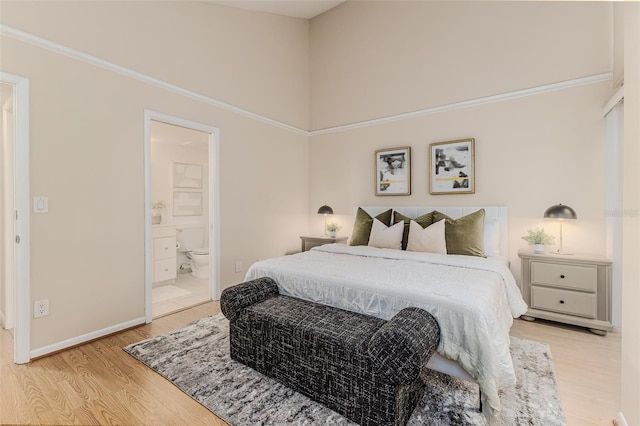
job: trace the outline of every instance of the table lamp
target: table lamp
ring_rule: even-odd
[[[332,214],[334,213],[332,208],[331,207],[327,205],[322,205],[318,210],[318,214],[323,214],[324,216],[324,235],[328,235],[327,232],[327,215]]]
[[[544,218],[549,218],[558,220],[560,223],[560,233],[559,240],[560,242],[559,249],[555,252],[552,253],[558,254],[562,254],[566,255],[572,253],[564,252],[563,247],[562,226],[562,222],[566,219],[577,219],[577,215],[575,211],[570,207],[562,204],[558,204],[550,207],[544,212]]]

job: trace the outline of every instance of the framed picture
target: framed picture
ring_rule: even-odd
[[[429,163],[430,161],[429,187],[430,194],[471,194],[475,192],[475,146],[475,139],[469,138],[460,140],[450,141],[430,144]]]
[[[198,216],[203,214],[203,194],[200,192],[193,192],[173,191],[173,216]]]
[[[410,168],[410,161],[411,147],[400,147],[375,151],[375,195],[410,195],[411,191],[410,181],[411,177]]]
[[[202,165],[179,163],[174,163],[174,187],[181,188],[202,188]]]

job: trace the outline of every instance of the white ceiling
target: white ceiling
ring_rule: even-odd
[[[270,0],[206,0],[212,3],[249,10],[268,12],[276,14],[307,19],[310,19],[344,2],[346,0],[282,0],[278,1]]]

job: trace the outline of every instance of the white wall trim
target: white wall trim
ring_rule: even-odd
[[[607,72],[590,76],[554,83],[484,97],[433,107],[411,112],[400,114],[334,127],[309,132],[310,136],[339,132],[391,122],[451,111],[460,109],[473,107],[485,104],[498,102],[555,91],[611,80],[613,76],[613,72]]]
[[[15,179],[14,208],[17,213],[14,230],[14,235],[20,236],[20,244],[14,244],[15,319],[14,330],[14,362],[20,364],[30,362],[31,317],[30,266],[30,160],[29,111],[29,82],[27,78],[6,73],[0,71],[0,81],[14,86],[14,153]]]
[[[621,327],[622,321],[622,290],[623,286],[622,271],[623,249],[623,222],[625,214],[623,199],[624,176],[621,164],[623,164],[624,116],[624,104],[617,101],[612,106],[604,117],[605,125],[605,160],[606,196],[606,209],[605,213],[606,225],[606,254],[613,261],[612,272],[611,306],[612,322],[615,327]]]
[[[618,103],[624,99],[624,86],[620,86],[613,95],[603,108],[603,116],[606,116]]]
[[[243,116],[298,134],[307,136],[308,132],[298,128],[224,102],[189,90],[181,87],[150,76],[99,58],[94,56],[63,45],[6,25],[0,24],[0,34],[20,40],[37,46],[114,72],[178,94],[186,96],[196,100]]]
[[[66,340],[50,345],[35,349],[30,354],[32,358],[39,357],[59,351],[107,336],[145,323],[145,318],[142,317],[108,327],[89,333]]]
[[[54,52],[59,53],[138,80],[219,108],[304,136],[314,136],[345,131],[358,128],[378,125],[390,122],[445,112],[529,96],[612,80],[614,74],[610,72],[508,92],[449,104],[442,105],[405,113],[333,127],[311,131],[307,131],[224,102],[220,100],[197,93],[181,87],[130,69],[63,45],[29,33],[0,23],[0,34],[20,40]]]
[[[622,412],[619,412],[617,417],[618,422],[618,426],[628,426],[628,424]]]

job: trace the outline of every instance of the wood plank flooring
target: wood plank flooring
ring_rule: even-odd
[[[582,328],[538,320],[531,322],[517,319],[511,330],[511,336],[547,343],[550,347],[565,417],[569,426],[611,426],[617,417],[621,404],[621,334],[613,331],[604,336],[598,336]]]
[[[13,365],[13,343],[11,335],[3,329],[0,334],[0,424],[95,425],[115,424],[127,425],[225,425],[225,423],[163,378],[125,353],[121,348],[131,343],[167,332],[196,319],[219,312],[219,303],[212,302],[154,320],[151,324],[130,330],[34,361],[26,365]],[[596,336],[582,329],[560,326],[538,321],[531,323],[517,320],[511,332],[513,336],[545,342],[551,346],[564,411],[569,426],[610,425],[620,409],[620,335],[612,332],[605,337]]]

